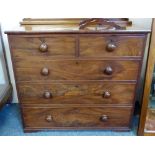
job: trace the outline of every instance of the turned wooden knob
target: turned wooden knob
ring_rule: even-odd
[[[111,52],[115,50],[116,48],[116,47],[115,43],[111,42],[107,44],[106,48],[108,52]]]
[[[108,75],[111,75],[113,73],[113,69],[109,66],[105,68],[104,73]]]
[[[51,115],[47,115],[45,119],[47,122],[51,122],[53,119]]]
[[[103,97],[106,98],[110,98],[111,94],[109,91],[105,91],[103,94]]]
[[[102,122],[106,122],[108,120],[108,116],[106,115],[102,115],[100,118],[100,119]]]
[[[48,48],[47,44],[46,43],[42,43],[39,48],[40,52],[47,52]]]
[[[45,76],[49,75],[49,69],[45,67],[41,69],[41,74]]]
[[[48,91],[46,91],[45,93],[44,91],[43,97],[46,99],[52,98],[52,93]]]

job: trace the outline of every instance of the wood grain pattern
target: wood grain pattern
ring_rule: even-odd
[[[154,55],[155,51],[155,19],[153,20],[152,31],[151,40],[150,45],[148,59],[147,67],[146,72],[145,82],[143,95],[141,111],[140,120],[139,124],[138,135],[144,135],[145,122],[146,120],[147,112],[149,101],[151,87],[153,71],[155,62],[155,53]]]
[[[79,40],[80,40],[80,56],[84,57],[88,56],[93,57],[109,57],[128,56],[141,56],[143,53],[143,46],[145,39],[145,35],[133,36],[129,35],[131,36],[112,35],[102,35],[94,37],[90,37],[89,35],[87,36],[81,36]],[[110,43],[112,42],[116,45],[116,49],[112,52],[108,52],[106,48],[108,43]]]
[[[28,108],[23,108],[23,111],[25,128],[40,128],[42,129],[63,127],[64,128],[70,127],[87,128],[91,127],[92,128],[96,127],[94,128],[121,127],[128,127],[130,118],[131,107],[118,108],[112,107],[114,108],[106,108],[100,107],[96,108],[88,107],[79,108],[79,107],[58,108],[49,108],[26,107]],[[100,120],[101,116],[102,116],[105,115],[108,117],[108,120],[104,122]],[[47,121],[47,117],[51,116],[51,121]]]
[[[145,35],[139,35],[135,36],[129,35],[90,35],[86,36],[81,35],[79,38],[79,42],[80,48],[78,52],[83,57],[112,57],[125,56],[123,57],[130,56],[141,56],[143,53],[143,46],[145,39]],[[31,36],[21,35],[16,35],[14,36],[10,36],[10,46],[12,47],[12,51],[15,57],[39,56],[50,57],[48,56],[59,57],[70,57],[75,56],[75,53],[76,35],[67,36],[63,35],[38,35],[34,37],[30,35]],[[115,51],[113,52],[108,52],[106,49],[107,44],[111,42],[115,43],[117,47]],[[44,53],[39,52],[39,47],[42,43],[46,43],[48,46],[48,51]]]
[[[65,25],[54,25],[55,28],[63,27],[60,31],[31,31],[30,27],[29,31],[19,32],[7,32],[8,34],[14,69],[19,98],[21,103],[22,113],[24,124],[24,131],[34,131],[44,129],[112,129],[129,130],[131,121],[132,113],[134,107],[135,91],[139,78],[143,56],[145,41],[147,32],[135,31],[131,32],[127,31],[98,31],[72,30],[63,31]],[[109,47],[107,52],[107,44],[110,43]]]
[[[50,105],[57,104],[84,104],[82,105],[89,104],[103,104],[107,105],[112,104],[117,105],[122,104],[127,105],[125,104],[132,105],[133,103],[135,87],[136,85],[133,83],[82,83],[84,84],[75,82],[75,83],[70,84],[62,83],[49,84],[51,83],[18,83],[18,87],[20,94],[19,93],[20,101],[24,104],[44,104],[42,105],[48,104],[52,104]],[[44,92],[50,92],[52,96],[48,99],[44,97]],[[106,98],[103,96],[106,91],[110,92],[110,97]]]
[[[15,65],[16,69],[17,81],[38,81],[61,80],[134,80],[136,81],[137,79],[140,62],[140,61],[135,60],[129,61],[131,60],[121,60],[117,61],[113,60],[103,60],[105,61],[97,60],[99,61],[93,60],[62,60],[64,61],[59,60],[51,61],[46,60],[41,60],[35,61],[35,59],[29,58],[29,60],[28,60],[24,58],[16,60]],[[49,75],[45,76],[41,75],[41,71],[44,67],[48,68],[49,72]],[[109,75],[104,72],[105,70],[109,65],[113,70],[111,75]]]
[[[15,36],[10,36],[10,45],[12,49],[13,56],[19,58],[35,56],[42,56],[46,57],[53,56],[57,57],[64,56],[62,57],[73,56],[71,57],[75,56],[75,42],[76,44],[75,36],[66,36],[62,35],[56,36],[58,35],[52,35],[42,36],[38,35],[37,37],[24,36],[19,35]],[[44,52],[44,53],[39,50],[39,48],[42,43],[47,43],[45,44],[49,47],[48,48],[47,52]]]

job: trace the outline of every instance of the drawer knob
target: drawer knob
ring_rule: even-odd
[[[100,118],[100,119],[102,122],[106,122],[108,120],[108,116],[106,115],[102,115]]]
[[[46,91],[46,93],[45,91],[43,95],[45,99],[49,99],[52,98],[52,93],[48,91]]]
[[[112,42],[111,42],[107,44],[106,48],[108,52],[111,52],[115,50],[116,49],[116,45]]]
[[[53,119],[51,115],[47,115],[45,119],[47,122],[51,122]]]
[[[109,66],[105,68],[104,73],[108,75],[111,75],[113,73],[113,69]]]
[[[103,97],[106,98],[110,98],[111,94],[109,91],[105,91],[103,94]]]
[[[45,52],[47,52],[48,48],[47,44],[46,43],[42,43],[39,48],[40,51],[44,53]]]
[[[43,69],[42,67],[41,74],[45,76],[49,75],[49,69],[45,67]]]

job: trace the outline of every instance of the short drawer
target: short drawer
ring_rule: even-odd
[[[69,108],[58,107],[52,108],[48,107],[40,107],[42,108],[34,107],[28,107],[22,109],[25,129],[28,128],[52,129],[56,129],[61,128],[59,129],[68,128],[72,128],[76,127],[76,129],[86,129],[91,128],[89,129],[106,128],[119,128],[124,127],[129,128],[131,114],[132,108],[130,107],[108,107],[110,108],[102,107],[67,107]]]
[[[53,61],[49,60],[45,61],[46,60],[36,60],[35,62],[35,59],[31,61],[25,59],[22,61],[23,60],[18,60],[15,62],[16,78],[17,81],[34,81],[39,80],[43,81],[54,80],[137,80],[138,72],[140,66],[140,61],[136,60],[117,60],[119,61],[113,60],[62,60],[64,61],[58,60]]]
[[[72,84],[58,83],[53,84],[47,83],[18,83],[18,86],[20,101],[23,104],[44,104],[42,105],[51,104],[49,105],[58,104],[78,104],[82,105],[91,104],[103,104],[107,105],[111,104],[116,105],[122,104],[121,105],[125,104],[132,105],[134,97],[136,84],[130,83],[76,83]]]
[[[42,56],[45,58],[51,56],[57,57],[64,56],[62,57],[73,56],[71,57],[75,56],[75,47],[76,41],[74,36],[56,35],[42,36],[38,35],[34,36],[28,35],[30,36],[14,35],[16,36],[12,35],[14,36],[10,36],[10,44],[13,56],[13,57],[18,58],[26,58],[38,56]]]
[[[141,56],[143,53],[144,46],[145,40],[145,35],[136,35],[138,36],[132,35],[101,35],[97,36],[90,35],[86,36],[80,36],[80,56],[85,57],[117,57],[121,56],[125,57],[130,56]]]

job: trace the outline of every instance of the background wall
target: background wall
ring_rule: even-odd
[[[2,28],[3,37],[5,46],[7,59],[9,68],[9,72],[11,77],[11,81],[13,85],[14,92],[13,93],[13,102],[18,102],[15,85],[14,76],[12,68],[12,64],[10,56],[9,48],[8,44],[7,37],[4,33],[5,30],[8,30],[18,26],[20,21],[24,18],[54,18],[63,17],[63,12],[61,16],[61,14],[57,14],[58,10],[61,10],[61,7],[63,7],[63,5],[58,5],[59,7],[48,5],[43,5],[43,3],[37,3],[37,6],[35,2],[27,0],[26,2],[22,1],[15,0],[11,1],[9,0],[5,0],[5,2],[3,2],[3,6],[0,11],[0,21]],[[147,18],[143,19],[130,19],[132,20],[140,25],[144,25],[147,27],[151,27],[151,19]],[[2,83],[4,81],[4,77],[1,65],[1,61],[0,64],[0,83]],[[69,17],[71,17],[71,16],[70,12],[75,11],[77,9],[75,4],[75,9],[74,7],[70,8],[70,11],[67,16],[65,13],[65,17]],[[6,7],[9,12],[10,13],[5,14],[3,13],[7,10],[5,9]],[[42,11],[42,7],[46,7],[47,8],[43,10],[45,11]],[[16,3],[17,5],[16,9],[13,7]],[[53,13],[49,14],[51,9]],[[60,1],[58,0],[57,3],[60,4]],[[80,16],[78,17],[82,17],[84,16]],[[34,8],[35,5],[35,10]]]

